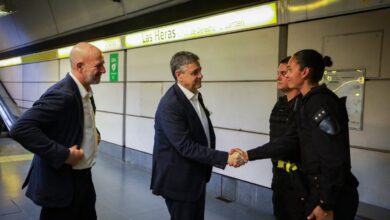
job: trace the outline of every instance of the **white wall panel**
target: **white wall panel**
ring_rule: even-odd
[[[98,110],[119,113],[123,113],[123,84],[119,83],[101,83],[97,85],[93,85],[92,89],[94,93],[94,97],[96,106]]]
[[[7,90],[10,94],[13,99],[17,99],[21,100],[23,97],[23,84],[21,83],[11,83],[3,82],[3,83]]]
[[[42,82],[57,82],[59,79],[59,60],[52,60],[54,61],[50,61],[37,63],[38,64],[37,69],[38,72],[39,70],[39,81]]]
[[[22,66],[23,70],[22,69],[23,81],[26,82],[38,82],[39,80],[39,76],[40,72],[44,71],[45,70],[41,69],[36,68],[39,66],[38,63],[31,63],[29,64],[25,64]]]
[[[162,83],[163,86],[162,90],[162,94],[163,96],[166,92],[175,82],[166,82]]]
[[[386,209],[390,209],[390,192],[388,188],[390,184],[390,155],[388,154],[357,149],[351,149],[352,167],[352,171],[357,177],[360,183],[358,188],[360,201],[386,208]]]
[[[233,168],[228,166],[223,170],[217,168],[213,168],[213,171],[221,174],[237,178],[242,180],[261,185],[266,187],[270,187],[272,178],[272,164],[268,158],[264,160],[260,160],[249,162],[243,166],[239,168]],[[234,147],[239,147],[244,150],[248,150],[261,145],[268,142],[269,138],[267,135],[263,135],[229,130],[215,129],[216,137],[216,150],[228,151]]]
[[[390,50],[384,48],[390,48],[390,39],[389,35],[390,29],[390,9],[381,10],[363,13],[318,20],[300,23],[290,24],[288,30],[288,54],[292,54],[299,50],[309,48],[315,49],[322,53],[327,51],[331,54],[324,54],[337,57],[341,55],[343,60],[334,60],[335,66],[339,65],[344,68],[355,68],[368,67],[367,77],[375,77],[390,78],[390,67],[387,61],[390,60]],[[339,38],[339,50],[325,50],[328,43],[324,41],[333,36],[345,36],[351,36],[349,40]],[[366,34],[373,33],[383,33],[383,40],[379,36],[370,36]],[[377,53],[378,49],[378,43],[381,48],[380,54]],[[367,56],[375,52],[375,57]],[[337,44],[333,47],[337,49]],[[347,66],[344,64],[350,64]],[[379,37],[377,40],[374,39]]]
[[[331,69],[350,69],[351,67],[355,67],[358,69],[366,69],[367,76],[372,77],[378,77],[378,75],[373,73],[379,73],[381,52],[382,48],[382,32],[378,31],[373,32],[367,32],[357,33],[345,35],[339,35],[325,36],[324,39],[323,53],[331,56],[334,63]],[[358,66],[359,63],[362,66]]]
[[[59,79],[63,79],[66,75],[68,73],[71,71],[70,60],[71,59],[63,59],[59,60],[59,66],[60,64],[59,73],[60,74]]]
[[[273,80],[275,79],[276,66],[278,65],[278,54],[279,42],[278,38],[279,28],[270,28],[231,34],[185,42],[183,49],[191,51],[199,55],[202,67],[202,71],[204,75],[204,81],[213,80]]]
[[[20,65],[16,65],[18,66],[13,66],[0,68],[0,79],[4,85],[6,89],[18,106],[22,106],[23,94],[23,85],[22,80],[23,82],[22,75],[22,66]]]
[[[390,80],[384,80],[382,81],[378,80],[373,81],[366,81],[365,90],[364,104],[363,119],[363,131],[350,130],[351,144],[353,145],[390,150],[390,140],[389,136],[390,126],[390,116],[389,112],[390,106],[390,98],[386,95],[390,87]]]
[[[161,97],[162,97],[163,87],[162,83],[127,83],[126,107],[126,114],[142,116],[154,117],[159,102]]]
[[[269,123],[268,121],[272,108],[276,101],[276,85],[272,82],[225,82],[221,83],[203,83],[202,89],[201,89],[206,107],[212,112],[211,116],[214,126],[227,128],[238,129],[267,133],[269,132]]]
[[[59,77],[59,61],[57,60],[52,60],[54,61],[49,61],[36,63],[24,64],[23,67],[23,81],[26,82],[54,82],[58,81]]]
[[[141,48],[132,49],[127,51],[127,81],[174,81],[173,77],[171,73],[169,64],[170,60],[174,53],[184,49],[181,47],[182,42],[172,44],[167,44]]]
[[[152,119],[137,117],[130,116],[126,116],[126,147],[134,149],[151,154],[152,154],[153,150],[154,136],[154,120]]]
[[[30,101],[34,102],[39,98],[40,94],[38,92],[38,83],[23,83],[23,87],[22,91],[23,95],[22,99],[26,101]]]
[[[123,144],[122,142],[123,136],[123,116],[118,114],[114,114],[96,111],[96,126],[100,132],[102,140],[116,144],[120,146],[124,145]]]
[[[20,104],[21,107],[26,109],[31,108],[34,102],[32,101],[22,101],[21,106]],[[24,111],[23,108],[22,110]]]
[[[199,55],[204,75],[204,81],[217,80],[273,80],[275,77],[275,68],[278,62],[278,27],[264,29],[205,38],[174,43],[134,49],[128,50],[127,65],[127,81],[174,81],[170,71],[169,62],[172,56],[177,52],[183,50],[187,50],[195,53]]]
[[[55,84],[53,83],[38,83],[38,96],[40,97],[43,93],[47,91],[47,89],[53,85]]]
[[[1,81],[16,82],[22,82],[22,65],[16,65],[18,66],[13,66],[0,68],[0,77]]]

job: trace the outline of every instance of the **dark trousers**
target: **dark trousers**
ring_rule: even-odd
[[[299,220],[304,219],[304,202],[305,201],[301,200],[302,196],[300,189],[297,185],[295,179],[300,177],[293,175],[300,175],[297,173],[288,173],[282,169],[274,168],[274,172],[273,176],[272,187],[273,192],[272,199],[273,205],[274,215],[277,220]]]
[[[40,216],[40,220],[71,220],[95,220],[97,219],[95,207],[96,197],[94,186],[92,180],[91,169],[85,169],[83,170],[73,170],[73,186],[74,188],[73,199],[70,206],[62,208],[56,208],[42,207]]]
[[[179,201],[166,198],[165,199],[166,204],[171,217],[171,220],[204,220],[205,202],[205,192],[204,190],[199,200],[194,202]]]
[[[357,210],[359,202],[359,197],[358,192],[356,187],[354,186],[345,185],[340,191],[340,194],[336,203],[333,210],[334,212],[334,220],[354,220]],[[309,198],[306,205],[306,216],[310,214],[314,208],[318,205],[318,201],[315,199],[311,199]],[[312,194],[317,194],[320,192],[315,192],[314,190],[310,192],[314,193]],[[318,198],[318,195],[314,197],[314,198]]]
[[[359,197],[358,192],[356,187],[345,186],[342,190],[338,201],[334,210],[334,220],[354,220],[358,208],[359,202]]]

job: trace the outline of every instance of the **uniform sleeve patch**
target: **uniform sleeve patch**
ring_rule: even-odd
[[[320,129],[322,131],[330,135],[335,135],[339,133],[340,131],[340,126],[338,122],[335,118],[328,114],[328,112],[323,108],[322,108],[316,112],[312,117],[313,120]]]
[[[328,115],[327,111],[323,108],[320,108],[313,116],[312,118],[316,124],[318,124]]]

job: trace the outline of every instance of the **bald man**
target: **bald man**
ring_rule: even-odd
[[[105,73],[104,60],[101,51],[93,45],[86,43],[79,43],[73,47],[70,55],[71,71],[66,77],[48,89],[19,119],[13,126],[10,132],[11,136],[25,148],[35,154],[27,177],[22,187],[28,186],[26,194],[36,204],[42,207],[40,219],[54,219],[58,220],[81,219],[85,220],[97,219],[95,208],[96,196],[91,174],[91,169],[96,159],[99,135],[95,125],[95,107],[92,95],[91,84],[99,84],[101,75]]]

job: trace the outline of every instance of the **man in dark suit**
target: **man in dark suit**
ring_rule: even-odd
[[[27,149],[35,154],[27,177],[22,187],[28,186],[26,195],[38,205],[42,207],[40,219],[67,219],[96,219],[95,203],[96,197],[90,169],[95,163],[99,138],[98,132],[95,126],[95,120],[94,116],[95,108],[92,96],[91,84],[99,84],[101,75],[105,73],[104,60],[101,51],[93,45],[86,43],[80,43],[74,46],[70,54],[71,72],[63,79],[48,89],[32,107],[25,112],[13,126],[10,132],[11,136]]]
[[[212,166],[224,169],[227,163],[232,166],[237,166],[244,162],[241,155],[237,153],[230,155],[226,152],[215,150],[215,134],[209,116],[210,114],[203,102],[202,96],[198,90],[201,86],[202,74],[198,56],[190,52],[183,51],[175,54],[172,58],[170,64],[172,73],[176,82],[165,94],[161,99],[155,117],[155,131],[151,188],[153,193],[164,197],[172,220],[204,220],[205,193],[206,185],[211,176]]]

